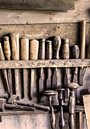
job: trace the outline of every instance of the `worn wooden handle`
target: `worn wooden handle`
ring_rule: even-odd
[[[39,41],[37,40],[31,40],[30,45],[30,60],[37,60],[38,58],[38,53],[39,45]]]
[[[45,58],[45,39],[43,39],[40,41],[39,50],[40,50],[39,53],[39,59],[40,59],[44,60]]]
[[[5,60],[4,53],[3,52],[1,42],[0,45],[0,60],[3,61]]]
[[[4,38],[4,53],[7,60],[10,60],[11,55],[10,46],[9,38],[10,37],[6,36]]]
[[[55,59],[59,59],[59,53],[61,45],[61,37],[59,36],[55,36],[54,41],[54,57]]]
[[[69,49],[69,39],[67,37],[64,41],[63,52],[63,58],[65,59],[69,59],[69,52],[70,54]]]
[[[52,59],[52,42],[53,41],[47,40],[46,45],[46,58],[48,59]]]
[[[79,59],[79,55],[80,53],[78,45],[74,45],[73,48],[73,58],[78,59]]]
[[[11,43],[12,55],[12,59],[15,60],[19,60],[19,33],[11,33],[10,38],[11,36]]]
[[[21,40],[21,59],[24,60],[29,60],[29,39],[25,37],[22,37]]]
[[[86,21],[82,21],[81,30],[81,51],[80,58],[83,59],[85,58],[85,39],[86,35],[85,37],[86,33]]]

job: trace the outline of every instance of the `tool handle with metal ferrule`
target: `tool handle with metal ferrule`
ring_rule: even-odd
[[[22,37],[21,40],[21,60],[29,60],[29,39],[25,37]],[[28,98],[28,78],[29,80],[28,73],[28,69],[23,69],[23,84],[24,92],[23,90],[24,94],[24,98]]]
[[[48,40],[46,42],[46,59],[47,59],[51,60],[52,58],[52,41]],[[47,68],[47,74],[46,85],[46,89],[50,89],[51,87],[52,82],[51,78],[52,76],[52,72],[51,68]]]
[[[39,76],[40,74],[39,79],[39,93],[42,93],[43,92],[45,88],[44,85],[45,73],[43,68],[40,68],[39,71]],[[39,53],[39,58],[40,60],[44,60],[45,58],[45,39],[43,39],[40,41],[39,48],[40,52]]]
[[[11,58],[11,54],[10,45],[9,38],[10,37],[6,36],[4,38],[4,53],[6,60],[10,60]],[[12,81],[12,74],[11,69],[8,69],[7,73],[8,71],[8,80],[10,89],[10,93],[12,96],[13,92],[12,84],[13,86]]]
[[[31,99],[35,100],[33,99],[35,99],[35,95],[37,94],[37,89],[36,84],[37,86],[36,82],[37,84],[36,80],[37,81],[36,73],[36,69],[31,69],[31,78],[30,87],[31,91],[30,89],[30,95]],[[39,45],[39,41],[37,40],[31,40],[30,43],[30,60],[37,60],[38,58],[38,53]]]
[[[73,58],[78,59],[79,59],[79,52],[80,54],[79,49],[78,45],[74,45],[73,48]],[[75,66],[73,78],[73,82],[78,83],[78,68],[76,67]]]
[[[5,89],[10,96],[10,87],[9,86],[7,73],[6,69],[2,69],[2,73],[4,78],[5,88]],[[5,59],[3,51],[1,44],[0,42],[0,61],[4,61]]]
[[[10,38],[11,36],[11,43],[12,55],[12,59],[15,60],[19,60],[20,55],[19,52],[19,33],[11,33]],[[19,78],[20,74],[19,76],[19,70],[17,69],[14,70],[15,84],[15,91],[16,95],[22,96],[20,94],[20,89]]]

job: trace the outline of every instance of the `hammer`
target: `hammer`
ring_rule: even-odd
[[[30,78],[31,76],[30,87],[30,98],[34,100],[32,101],[36,101],[35,96],[37,92],[37,88],[36,83],[37,79],[36,76],[36,69],[31,69],[31,74]],[[30,60],[37,60],[38,58],[38,53],[39,45],[39,41],[38,40],[34,40],[34,39],[30,41]]]
[[[19,51],[19,33],[15,34],[17,33],[11,33],[10,38],[11,36],[11,45],[12,55],[12,59],[15,60],[19,60],[19,54],[20,56]],[[14,70],[15,84],[15,89],[16,95],[17,95],[21,97],[20,90],[19,78],[20,76],[19,74],[19,70],[17,69]]]
[[[69,104],[69,128],[71,129],[75,129],[75,107],[76,101],[75,90],[80,86],[76,83],[72,82],[73,83],[70,83],[69,82],[68,87],[70,90]]]
[[[24,61],[29,60],[29,39],[25,37],[27,36],[22,36],[24,37],[21,37],[21,60],[26,60]],[[28,86],[29,76],[28,69],[24,68],[23,71],[23,89],[24,95],[24,99],[28,101],[29,100],[28,93],[29,95],[28,91],[29,87]]]
[[[9,60],[10,62],[11,54],[10,45],[9,38],[10,37],[6,36],[4,38],[4,53],[6,60]],[[10,90],[10,95],[14,94],[13,93],[13,88],[12,85],[13,87],[12,80],[12,74],[11,69],[8,69],[8,79]]]

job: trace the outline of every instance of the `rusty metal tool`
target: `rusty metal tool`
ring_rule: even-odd
[[[54,129],[55,129],[56,119],[55,121],[55,116],[54,109],[52,105],[52,97],[56,95],[57,94],[56,91],[52,90],[46,90],[44,93],[44,95],[48,97],[50,109],[51,113],[50,114],[51,128]]]
[[[65,100],[67,103],[69,96],[69,90],[67,86],[71,81],[71,79],[70,68],[65,68],[64,71],[64,85],[66,89],[65,96]],[[69,39],[67,38],[65,39],[64,39],[63,52],[63,58],[65,59],[69,59],[70,53],[69,43]]]
[[[10,104],[6,103],[6,100],[4,99],[0,99],[0,111],[5,111],[6,109],[13,110],[11,109],[17,110],[21,110],[30,111],[34,111],[35,109],[33,107],[25,106],[18,105],[14,104]]]
[[[19,33],[11,33],[10,37],[11,39],[11,45],[12,55],[12,59],[15,60],[19,60],[20,59],[19,48],[20,50],[19,45]],[[20,89],[19,76],[20,78],[19,70],[17,69],[14,70],[15,86],[15,94],[16,94],[21,97]]]
[[[10,95],[10,87],[9,86],[7,73],[6,69],[3,69],[1,70],[4,78],[5,88],[5,92]],[[2,47],[1,42],[0,44],[0,61],[5,61],[5,59]]]
[[[73,48],[73,58],[78,59],[79,59],[79,54],[80,54],[78,45],[74,45]],[[78,67],[75,67],[74,72],[73,78],[73,82],[78,83]]]
[[[63,100],[63,93],[65,89],[61,88],[62,87],[57,87],[57,89],[56,89],[58,93],[58,97],[59,105],[60,114],[59,125],[60,129],[63,129],[65,125],[64,115],[63,108],[64,103]]]
[[[11,52],[10,45],[9,38],[10,37],[6,36],[4,38],[4,53],[6,60],[10,61],[11,57]],[[12,78],[12,73],[11,69],[8,69],[7,74],[8,72],[8,79],[10,90],[10,95],[14,94],[13,93],[13,89]]]
[[[26,36],[22,36],[24,37],[21,37],[21,60],[25,60],[25,61],[29,60],[29,40],[30,39],[26,38]],[[28,83],[29,79],[29,73],[28,69],[24,68],[23,71],[23,89],[24,95],[24,99],[28,101],[29,99],[29,93],[28,90],[29,92],[29,87]]]
[[[46,83],[46,87],[47,91],[49,89],[51,89],[52,85],[52,69],[51,68],[47,68],[47,76]],[[52,41],[48,40],[46,42],[46,59],[47,59],[51,60],[52,58]]]
[[[9,98],[8,103],[12,104],[16,104],[25,106],[29,106],[39,110],[48,111],[50,111],[50,107],[48,106],[46,106],[34,103],[28,102],[27,103],[25,102],[20,101],[20,100],[19,96],[15,95],[14,95]]]
[[[31,76],[30,87],[30,98],[34,101],[36,101],[37,87],[37,75],[36,77],[37,72],[36,69],[31,69],[31,74],[30,78]],[[39,41],[37,40],[31,40],[30,43],[30,60],[37,60],[38,58],[38,53],[39,45]]]
[[[55,68],[54,70],[52,82],[52,88],[54,89],[59,86],[61,87],[62,85],[62,80],[61,73],[61,69],[59,68]],[[61,44],[61,37],[60,36],[56,36],[54,37],[54,41],[53,46],[54,44],[53,49],[54,59],[59,59],[60,56],[59,55]]]
[[[43,68],[40,68],[39,71],[39,93],[42,94],[44,92],[45,88],[45,72]],[[39,58],[40,60],[44,60],[45,58],[45,39],[41,39],[39,46],[40,53],[39,51],[40,55],[39,53]]]
[[[68,87],[70,90],[69,104],[69,128],[71,129],[75,129],[75,109],[76,99],[75,90],[80,86],[76,83],[72,83],[74,82],[70,83],[69,82]]]

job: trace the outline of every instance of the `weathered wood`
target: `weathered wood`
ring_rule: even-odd
[[[33,60],[25,61],[0,61],[0,69],[2,69],[6,68],[4,69],[8,68],[12,69],[19,68],[43,68],[52,67],[50,68],[61,67],[59,68],[64,67],[86,67],[90,66],[90,59],[67,59],[69,60],[65,59],[61,59],[59,60],[36,60],[38,61],[35,60],[31,61]]]
[[[48,11],[44,12],[46,11],[31,11],[17,10],[19,11],[15,10],[0,10],[0,24],[28,24],[43,23],[56,23],[75,22],[79,21],[83,19],[87,21],[90,21],[90,0],[79,0],[75,1],[75,10],[72,10],[71,12],[71,10],[66,13],[59,12],[51,11],[53,12]]]

